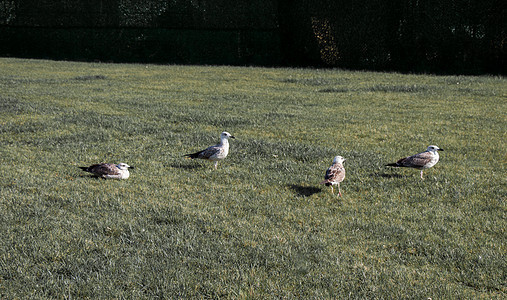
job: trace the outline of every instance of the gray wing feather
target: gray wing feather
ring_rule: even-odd
[[[208,147],[208,148],[204,150],[199,153],[198,158],[207,159],[216,155],[223,151],[223,149],[222,148],[215,145],[215,146]]]
[[[431,161],[432,157],[431,153],[427,152],[423,152],[412,156],[401,159],[396,163],[398,164],[405,167],[421,168],[423,167]]]
[[[338,183],[343,181],[345,177],[345,170],[343,166],[341,164],[337,163],[338,164],[334,164],[331,166],[326,170],[325,179],[322,183],[331,182],[338,182]]]
[[[93,165],[88,168],[90,172],[99,175],[119,175],[120,173],[116,165],[112,164],[108,164],[104,163],[105,164],[99,164]]]

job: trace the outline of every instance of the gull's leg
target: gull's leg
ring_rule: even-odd
[[[330,185],[331,189],[331,193],[334,195],[333,189],[333,185]]]
[[[338,192],[339,190],[338,194],[341,198],[342,195],[341,190],[340,188],[340,185],[338,182]]]
[[[214,165],[214,168],[217,169],[218,161],[216,161]]]
[[[420,176],[422,180],[424,180],[423,175],[423,170],[421,170]]]

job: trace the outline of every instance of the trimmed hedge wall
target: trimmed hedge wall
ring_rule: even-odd
[[[212,0],[8,0],[0,0],[0,56],[10,56],[78,60],[191,64],[209,64],[336,67],[356,69],[465,74],[506,73],[506,45],[507,37],[506,3],[499,0],[364,0],[356,1],[334,0]]]

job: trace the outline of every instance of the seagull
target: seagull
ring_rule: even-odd
[[[215,162],[214,167],[216,170],[219,161],[227,157],[229,150],[229,145],[228,138],[236,138],[229,133],[224,131],[220,136],[220,143],[202,150],[195,153],[183,155],[192,159],[196,158],[209,160]]]
[[[333,185],[338,185],[338,196],[342,196],[340,188],[340,183],[344,180],[345,176],[345,169],[343,166],[343,162],[347,159],[345,159],[341,156],[335,156],[333,160],[332,165],[326,170],[325,179],[325,180],[321,182],[321,184],[325,184],[327,186],[331,186],[331,191],[334,195],[333,190]]]
[[[439,147],[434,145],[430,145],[425,152],[423,152],[407,157],[401,159],[394,163],[387,164],[386,166],[397,167],[405,167],[421,169],[420,176],[423,181],[423,170],[433,167],[439,160],[439,156],[438,151],[445,151]]]
[[[129,172],[129,168],[133,169],[134,167],[129,166],[128,164],[122,163],[117,164],[105,163],[101,163],[99,164],[95,164],[88,167],[78,167],[84,171],[89,172],[97,176],[107,179],[125,179],[129,178],[130,173]]]

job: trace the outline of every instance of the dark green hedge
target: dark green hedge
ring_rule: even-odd
[[[358,69],[470,74],[495,73],[505,74],[506,66],[505,42],[507,38],[506,3],[499,0],[364,0],[356,1],[334,0],[226,0],[112,0],[0,0],[0,56],[38,57],[59,59],[167,63],[337,67]]]

